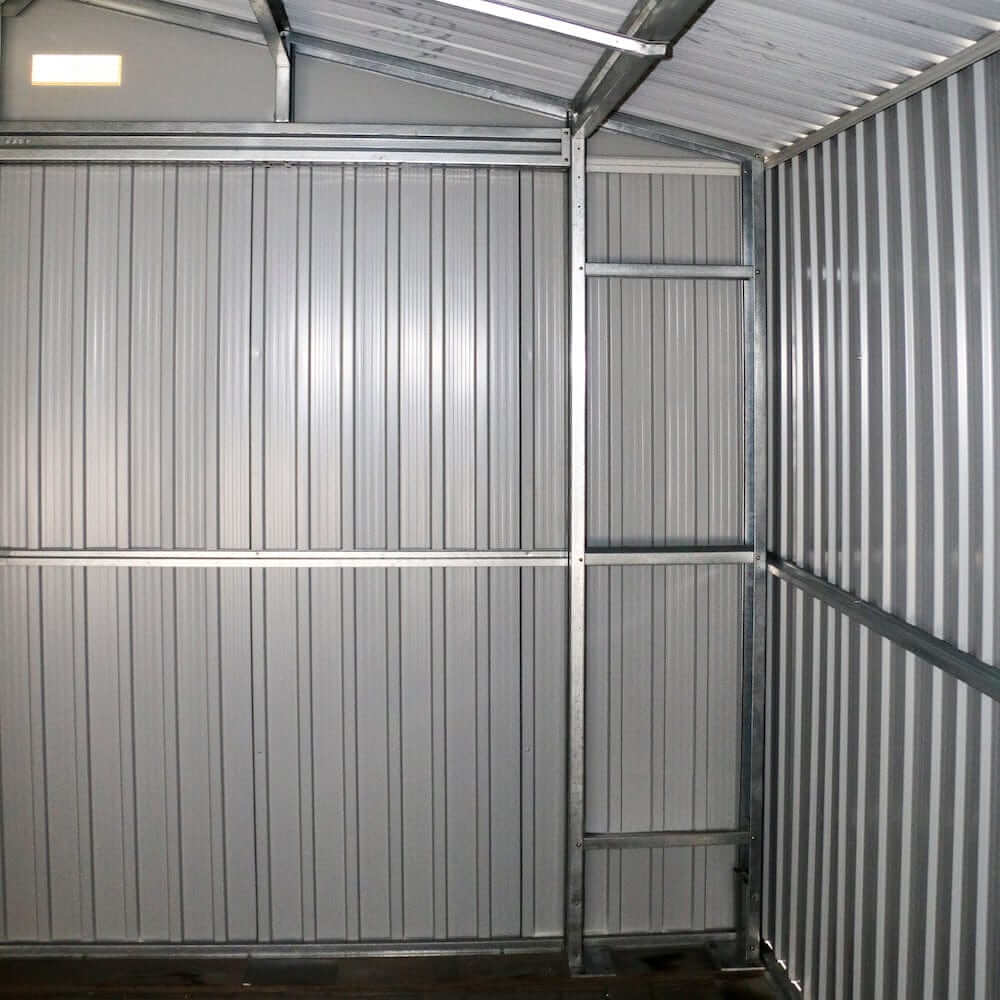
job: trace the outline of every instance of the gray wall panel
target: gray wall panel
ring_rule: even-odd
[[[0,513],[4,546],[199,548],[559,548],[565,545],[565,436],[566,430],[564,177],[558,173],[433,168],[255,168],[207,166],[93,166],[0,171],[0,206],[23,248],[4,277],[6,323],[23,334],[6,341],[4,455],[8,460]]]
[[[0,492],[0,547],[560,549],[566,546],[566,182],[563,173],[506,169],[123,164],[0,168],[0,212],[19,248],[3,277],[2,322],[24,336],[5,339],[3,456],[10,471]],[[2,569],[5,658],[0,807],[5,940],[284,941],[556,936],[563,931],[566,669],[566,578],[564,570]],[[735,826],[742,615],[740,569],[597,571],[592,575],[592,704],[588,705],[593,830]],[[592,444],[619,464],[593,515],[592,541],[725,541],[742,537],[741,301],[735,284],[595,281],[628,345],[595,327],[618,374],[597,384],[591,422],[610,429]],[[732,849],[619,852],[588,859],[591,932],[730,927],[736,923]],[[733,261],[739,257],[736,180],[600,175],[593,184],[619,184],[622,223],[650,245],[641,259]],[[659,208],[642,231],[644,204]]]
[[[743,540],[743,300],[741,287],[735,282],[601,278],[588,281],[588,542],[593,545],[646,545]],[[591,260],[669,263],[740,263],[739,185],[736,178],[604,173],[588,177],[588,253]]]
[[[594,568],[588,574],[586,829],[590,832],[734,828],[738,822],[739,727],[742,636],[742,572],[736,567],[644,569]],[[621,933],[730,927],[736,924],[735,852],[730,848],[590,851],[587,856],[587,929],[593,933]]]
[[[993,997],[998,928],[990,909],[998,877],[995,855],[998,769],[996,703],[784,583],[772,583],[775,675],[772,684],[779,730],[768,749],[771,778],[769,869],[772,878],[766,932],[793,979],[801,981],[806,996],[916,996]]]
[[[773,511],[770,547],[786,558],[992,664],[996,660],[996,477],[997,289],[1000,276],[994,184],[1000,162],[1000,58],[992,56],[772,170],[769,175],[773,358]],[[773,662],[768,758],[770,804],[766,934],[808,996],[993,997],[1000,988],[995,959],[1000,943],[995,918],[997,809],[996,704],[802,594],[775,583],[772,595]]]
[[[0,570],[0,626],[4,635],[2,724],[3,926],[4,940],[290,941],[559,935],[561,928],[565,683],[565,638],[550,625],[567,614],[562,570],[22,569]],[[251,634],[259,623],[262,662],[251,665]],[[41,628],[41,656],[31,628]],[[254,618],[255,589],[263,610]]]

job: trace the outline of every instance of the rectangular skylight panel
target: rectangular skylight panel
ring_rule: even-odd
[[[33,86],[120,86],[122,73],[122,55],[102,54],[33,54],[31,81]]]

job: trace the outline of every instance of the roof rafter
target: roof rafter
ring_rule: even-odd
[[[619,50],[606,49],[574,98],[571,107],[571,127],[574,133],[581,132],[587,137],[598,129],[624,102],[658,64],[660,58],[627,54]],[[676,43],[711,4],[713,0],[639,0],[621,27],[622,32],[629,35],[641,34],[667,43],[665,57],[669,58]]]

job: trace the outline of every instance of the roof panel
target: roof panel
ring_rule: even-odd
[[[716,0],[675,49],[674,58],[661,64],[623,107],[628,113],[775,151],[953,55],[1000,28],[1000,0]],[[543,92],[569,101],[602,53],[600,47],[428,0],[284,0],[293,31]],[[510,0],[524,8],[605,29],[618,30],[633,6],[633,0]],[[249,0],[173,0],[190,5],[251,20]]]
[[[285,6],[295,31],[473,74],[493,80],[528,87],[568,99],[574,94],[602,52],[600,47],[498,19],[450,7],[427,0],[286,0]],[[551,2],[521,2],[518,6],[605,29],[617,30],[631,7],[629,0],[600,4],[583,0],[555,0]]]
[[[630,113],[775,150],[955,54],[1000,27],[1000,3],[995,0],[876,0],[863,3],[844,0],[717,0],[677,47],[673,58],[659,66],[623,108]]]

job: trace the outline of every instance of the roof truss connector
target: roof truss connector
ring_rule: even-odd
[[[279,122],[289,122],[293,120],[292,96],[294,56],[290,36],[291,32],[288,17],[282,0],[249,0],[251,8],[258,22],[262,33],[275,61],[275,108],[274,121]]]
[[[591,27],[561,18],[542,14],[493,0],[433,0],[437,3],[535,28],[630,54],[634,56],[658,59],[667,55],[667,45],[657,41],[645,41],[631,33],[618,33]]]
[[[609,48],[603,54],[574,98],[570,109],[570,126],[574,134],[581,131],[585,137],[596,131],[627,99],[659,63],[659,58],[633,54]],[[641,34],[661,41],[666,50],[665,57],[669,58],[676,43],[711,4],[712,0],[639,0],[620,30],[627,35]]]

